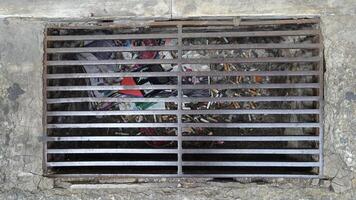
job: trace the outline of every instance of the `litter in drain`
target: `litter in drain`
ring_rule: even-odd
[[[45,118],[44,166],[47,174],[53,176],[161,176],[186,177],[322,177],[322,147],[323,129],[322,125],[323,75],[323,62],[321,34],[319,28],[319,19],[284,19],[280,20],[241,20],[239,26],[235,26],[234,20],[156,21],[144,27],[60,27],[51,27],[46,30],[45,51]]]

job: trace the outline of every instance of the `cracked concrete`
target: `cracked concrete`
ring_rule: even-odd
[[[356,83],[355,79],[356,67],[356,23],[356,2],[352,0],[337,1],[333,0],[317,1],[300,0],[296,1],[284,0],[255,0],[251,1],[243,0],[238,2],[226,0],[200,1],[202,0],[180,1],[107,1],[99,6],[96,0],[84,1],[80,0],[62,1],[57,3],[40,0],[33,1],[15,0],[15,1],[0,1],[0,17],[8,17],[0,19],[0,199],[168,199],[301,199],[356,199],[356,146],[354,145],[356,129]],[[322,30],[324,38],[326,70],[325,75],[325,170],[325,180],[308,180],[268,179],[267,180],[243,179],[233,182],[214,182],[203,179],[192,180],[188,179],[131,179],[102,181],[83,184],[73,184],[69,182],[49,179],[42,176],[42,144],[40,138],[42,134],[42,80],[43,32],[45,25],[54,20],[68,21],[75,19],[111,18],[115,19],[140,18],[176,18],[202,16],[291,16],[321,15]]]

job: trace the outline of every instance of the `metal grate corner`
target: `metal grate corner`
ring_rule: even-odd
[[[45,127],[44,156],[44,167],[47,174],[56,177],[110,176],[207,177],[288,177],[313,178],[322,176],[323,156],[323,55],[321,35],[319,28],[319,19],[284,19],[280,20],[241,20],[238,26],[231,20],[165,21],[156,21],[144,27],[129,27],[124,25],[71,27],[54,26],[46,28],[44,74]]]

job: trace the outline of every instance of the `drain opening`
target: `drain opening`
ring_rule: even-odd
[[[45,168],[50,176],[165,176],[192,177],[197,176],[222,177],[317,177],[322,175],[322,113],[323,85],[322,44],[318,19],[295,19],[291,20],[242,20],[239,26],[234,26],[233,21],[169,21],[155,22],[144,28],[116,27],[51,27],[46,30],[45,61],[46,140],[44,145]]]

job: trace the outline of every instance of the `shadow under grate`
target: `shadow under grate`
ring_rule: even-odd
[[[284,19],[280,20],[242,20],[237,27],[232,20],[158,21],[141,28],[105,26],[89,27],[50,27],[46,29],[45,46],[45,123],[44,162],[47,175],[60,177],[103,176],[240,177],[294,177],[309,178],[322,176],[323,100],[323,48],[318,19]]]

